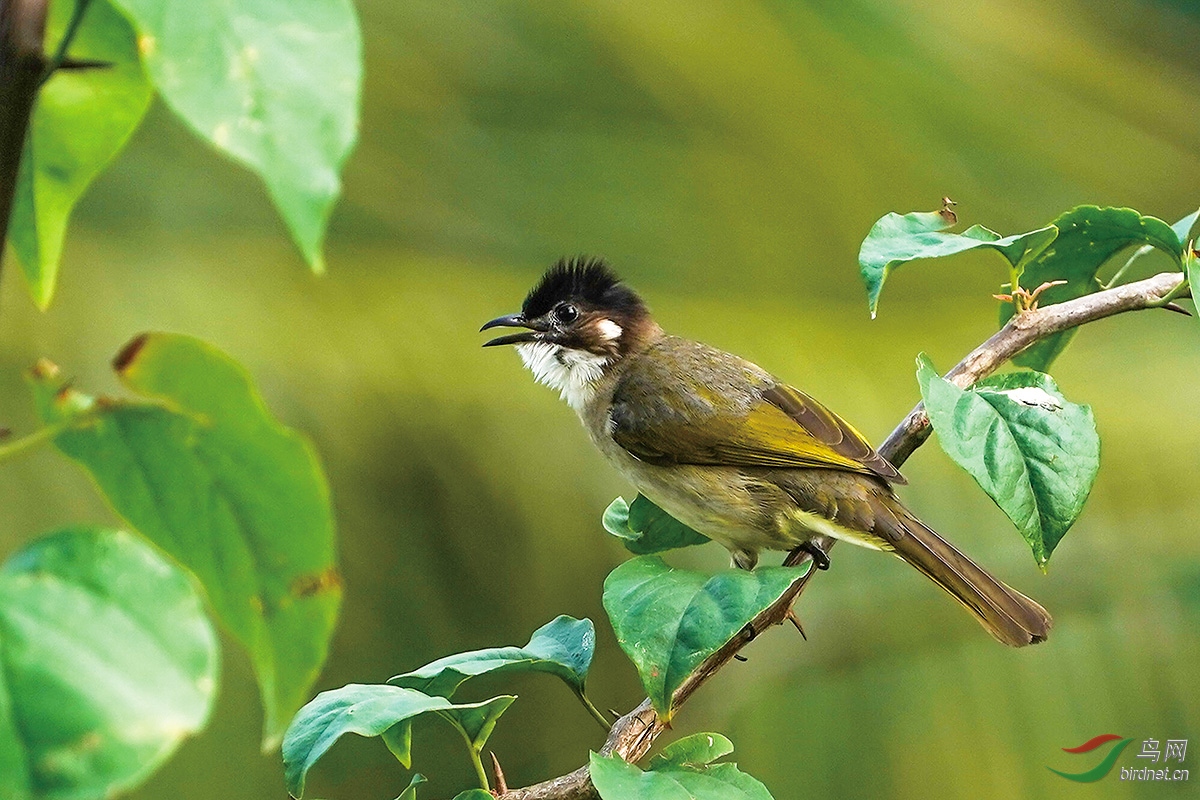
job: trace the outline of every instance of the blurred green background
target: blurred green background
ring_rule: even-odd
[[[333,484],[347,592],[342,621],[318,689],[383,679],[457,650],[518,643],[559,612],[594,618],[601,638],[590,690],[598,705],[626,710],[642,697],[633,671],[617,650],[600,605],[601,580],[626,554],[599,526],[602,508],[626,487],[591,450],[570,411],[522,370],[514,353],[480,350],[479,324],[518,307],[526,289],[555,257],[583,252],[606,255],[648,299],[665,327],[748,356],[832,406],[879,442],[918,398],[912,358],[925,349],[943,370],[994,330],[1001,261],[988,253],[907,267],[887,285],[878,321],[869,321],[855,260],[859,241],[885,211],[932,210],[946,193],[959,202],[960,218],[1008,233],[1032,229],[1077,203],[1128,205],[1174,222],[1200,204],[1200,65],[1194,57],[1200,22],[1193,3],[952,0],[771,2],[359,0],[367,57],[361,142],[345,173],[346,196],[332,219],[327,277],[307,275],[256,181],[203,148],[159,107],[79,209],[67,245],[59,295],[49,313],[34,312],[10,263],[0,287],[0,423],[22,433],[34,426],[20,372],[41,355],[59,362],[84,390],[117,391],[106,362],[124,341],[142,329],[178,330],[212,340],[251,368],[277,414],[315,439]],[[931,442],[906,465],[905,501],[984,564],[1052,610],[1057,624],[1049,644],[1019,652],[998,647],[956,606],[898,561],[846,546],[799,606],[810,641],[781,628],[762,638],[687,705],[676,731],[722,730],[735,741],[737,761],[781,799],[1183,796],[1200,778],[1183,785],[1070,784],[1046,770],[1084,771],[1097,760],[1061,752],[1098,734],[1200,740],[1200,415],[1200,324],[1156,311],[1102,322],[1083,333],[1054,370],[1067,397],[1094,405],[1103,443],[1102,469],[1089,506],[1043,576],[1005,517]],[[279,756],[258,754],[260,707],[244,655],[227,645],[222,692],[211,725],[134,796],[235,800],[284,797]],[[575,769],[603,739],[599,729],[556,681],[519,679],[520,699],[491,741],[515,786]],[[112,520],[81,472],[47,451],[6,467],[0,479],[3,553],[59,525]],[[348,737],[319,764],[309,783],[315,798],[393,798],[408,779],[379,742]],[[417,729],[416,766],[431,778],[429,797],[448,796],[472,781],[454,734],[431,723]],[[674,557],[681,564],[724,566],[727,558],[715,545]],[[485,682],[471,691],[482,698],[509,684]],[[1118,764],[1141,767],[1132,746]]]

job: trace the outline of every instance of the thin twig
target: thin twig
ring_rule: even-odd
[[[35,449],[39,446],[53,439],[81,422],[80,416],[76,415],[62,421],[41,428],[33,433],[11,441],[7,441],[0,445],[0,463],[19,457]]]
[[[1164,298],[1181,290],[1182,273],[1163,273],[1145,280],[1101,291],[1081,298],[1020,313],[991,338],[971,352],[945,376],[963,389],[992,373],[1034,343],[1056,333],[1128,311],[1159,307]],[[787,618],[793,604],[819,570],[812,569],[793,583],[779,599],[752,620],[744,630],[707,659],[675,690],[671,708],[679,708],[704,682],[738,654],[742,647],[759,633]],[[632,763],[646,754],[659,734],[666,728],[647,699],[613,725],[601,752],[607,755],[618,754]],[[585,766],[565,775],[525,788],[511,790],[500,795],[498,800],[599,800]],[[929,437],[929,421],[919,403],[879,448],[880,453],[898,467]],[[826,554],[834,543],[832,539],[820,536],[812,541]],[[804,555],[800,563],[812,558]]]
[[[75,38],[91,0],[77,0],[74,6],[66,28],[53,54],[47,62],[40,79],[39,86],[45,84],[55,72],[68,61],[68,51]],[[72,59],[71,63],[74,69],[85,63],[90,67],[97,67],[102,65],[106,62],[94,61],[85,62]]]
[[[1137,282],[1125,284],[1062,303],[1047,306],[1015,316],[998,332],[974,350],[943,376],[962,389],[990,374],[1041,339],[1092,322],[1124,312],[1152,308],[1180,289],[1185,277],[1179,272],[1167,272]],[[879,452],[895,464],[901,463],[929,437],[929,421],[922,404],[918,403],[881,446]]]

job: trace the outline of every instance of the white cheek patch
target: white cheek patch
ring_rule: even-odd
[[[622,327],[618,324],[609,319],[605,318],[598,321],[595,326],[602,338],[608,341],[613,341],[619,339],[623,332]]]
[[[517,350],[525,365],[532,373],[537,381],[559,391],[561,396],[573,409],[580,410],[594,395],[594,382],[603,375],[604,368],[609,362],[608,358],[543,342],[519,344]]]

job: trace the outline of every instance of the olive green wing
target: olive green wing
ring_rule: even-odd
[[[850,459],[870,472],[892,483],[903,484],[908,482],[895,467],[878,453],[854,427],[808,395],[785,384],[777,384],[763,392],[764,401],[779,409],[808,434],[831,449],[840,456]]]
[[[641,460],[657,464],[684,464],[779,468],[828,468],[871,474],[896,484],[907,482],[893,466],[880,456],[854,428],[809,396],[774,379],[748,362],[714,362],[687,353],[673,364],[660,357],[647,366],[635,365],[617,386],[609,419],[610,433],[619,445]],[[679,375],[686,376],[694,385],[680,386]],[[716,350],[708,354],[734,358]]]

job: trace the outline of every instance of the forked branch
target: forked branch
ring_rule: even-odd
[[[1182,295],[1183,274],[1174,272],[1115,287],[1070,301],[1021,312],[944,376],[963,389],[986,377],[1039,340],[1079,326],[1128,311],[1162,307],[1167,300]],[[812,570],[796,581],[777,601],[754,618],[745,629],[702,663],[674,693],[672,707],[677,709],[710,677],[730,661],[751,639],[771,626],[785,621],[790,608],[818,571]],[[647,700],[615,722],[601,751],[605,754],[618,754],[632,763],[643,757],[666,727]],[[498,796],[503,800],[599,800],[586,766],[565,775],[525,788],[510,790]],[[918,404],[893,431],[878,451],[898,467],[930,437],[930,423],[922,405]],[[820,536],[814,542],[827,554],[835,540]]]

